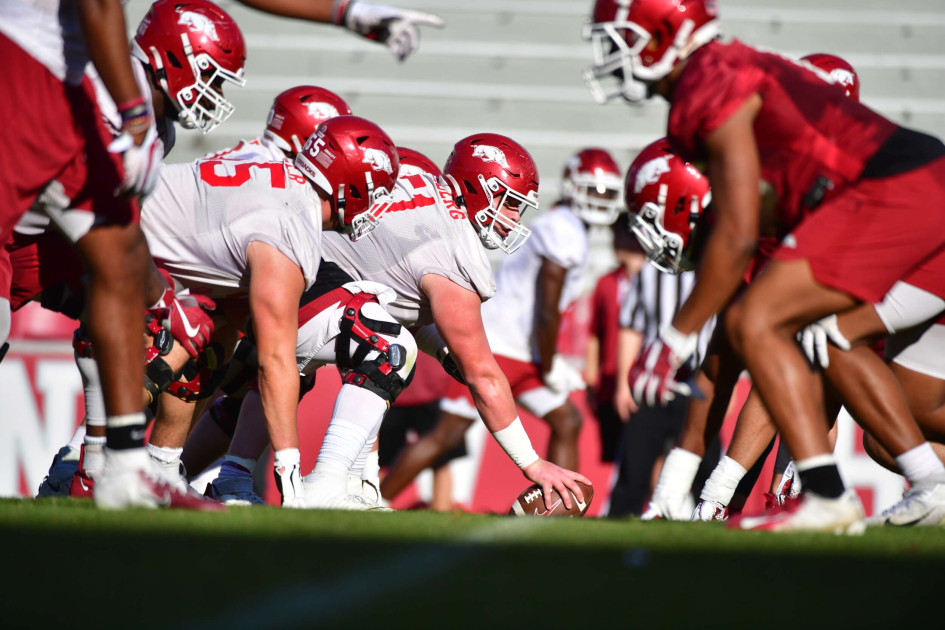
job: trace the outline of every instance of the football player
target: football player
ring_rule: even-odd
[[[175,123],[208,133],[232,114],[234,108],[223,93],[225,84],[243,85],[245,47],[240,29],[229,15],[209,1],[191,0],[185,3],[163,0],[153,3],[131,42],[131,65],[147,111],[154,119],[165,157],[175,145]],[[34,298],[47,307],[79,320],[85,304],[82,263],[64,244],[66,231],[52,228],[43,211],[31,210],[19,224],[8,251],[14,265],[11,292],[14,311]],[[59,450],[40,488],[37,496],[66,495],[74,484],[75,496],[90,496],[94,484],[93,477],[104,465],[105,421],[97,362],[84,326],[80,326],[74,337],[75,355],[85,388],[86,417],[68,445]],[[171,331],[178,345],[150,358],[145,379],[146,403],[169,385],[186,361],[204,346],[212,329],[212,321],[190,299],[179,302],[152,264],[151,293],[159,298],[151,301],[153,316],[171,317]],[[113,135],[119,135],[121,116],[103,87],[101,78],[93,71],[89,71],[104,118]],[[79,235],[84,228],[82,215],[62,207],[57,210],[71,231]],[[48,210],[64,205],[54,196],[45,195],[40,201]],[[189,319],[181,320],[176,304],[181,304]],[[205,35],[210,25],[214,37]],[[83,462],[79,467],[80,444]]]
[[[582,499],[576,480],[587,482],[584,477],[538,458],[517,416],[510,386],[492,355],[483,326],[479,305],[496,291],[491,268],[482,246],[514,252],[528,237],[528,231],[520,222],[522,212],[537,207],[537,171],[531,157],[517,142],[496,134],[477,134],[457,142],[444,170],[448,184],[425,173],[409,173],[399,179],[392,203],[378,229],[356,244],[327,234],[322,258],[335,265],[343,276],[361,282],[370,279],[393,289],[392,299],[379,295],[396,324],[415,331],[417,347],[439,360],[455,376],[464,378],[487,427],[527,478],[542,485],[546,493],[553,487],[567,498],[566,487]],[[316,366],[338,359],[345,380],[314,469],[305,479],[305,506],[356,509],[374,506],[370,498],[351,493],[363,492],[368,471],[358,470],[368,458],[388,404],[398,392],[398,380],[368,373],[371,363],[393,363],[389,349],[381,349],[378,360],[370,360],[372,348],[353,353],[352,333],[338,334],[338,313],[362,320],[367,329],[384,323],[384,311],[365,297],[339,295],[337,288],[308,329],[300,329],[299,346],[310,348],[304,359]],[[252,483],[248,467],[266,445],[234,442],[227,459],[242,463],[244,470],[225,466],[214,485],[236,499],[247,494]],[[236,492],[235,474],[242,473],[243,491]],[[386,329],[386,335],[401,334],[398,329]],[[402,366],[386,374],[404,372]],[[238,432],[244,427],[241,415]]]
[[[0,104],[5,128],[0,146],[0,163],[3,167],[1,245],[5,247],[18,220],[39,195],[65,202],[48,206],[48,213],[75,245],[91,278],[88,297],[89,336],[95,341],[104,364],[101,374],[108,444],[106,468],[112,481],[122,488],[121,506],[149,505],[156,486],[147,478],[141,393],[143,377],[140,365],[141,309],[161,292],[146,293],[147,247],[137,223],[138,206],[133,197],[147,194],[153,188],[162,159],[160,139],[131,65],[123,9],[117,0],[91,0],[79,3],[41,2],[30,0],[3,0],[0,4],[0,46],[4,63]],[[117,140],[103,123],[91,80],[84,73],[91,59],[117,112]],[[9,318],[8,303],[12,266],[6,253],[1,258],[0,343],[5,342]]]
[[[530,224],[530,236],[516,255],[505,260],[497,273],[495,296],[483,305],[482,312],[487,336],[498,365],[509,381],[516,402],[550,425],[551,433],[547,450],[548,460],[564,468],[574,470],[578,468],[577,442],[582,422],[581,414],[569,399],[569,392],[586,387],[581,374],[556,352],[561,314],[579,295],[587,263],[589,247],[588,225],[607,226],[614,222],[621,209],[622,178],[618,165],[606,150],[589,147],[576,153],[568,161],[563,172],[561,201]],[[471,390],[454,381],[441,402],[441,416],[434,430],[403,451],[381,483],[382,496],[389,501],[404,489],[421,471],[462,442],[465,433],[480,414]],[[451,176],[449,164],[445,172]]]
[[[588,33],[595,43],[595,67],[586,76],[600,99],[608,96],[599,81],[616,71],[620,87],[612,94],[638,100],[647,94],[672,95],[667,137],[684,158],[705,163],[712,187],[716,221],[707,239],[696,288],[662,335],[642,353],[632,377],[634,389],[662,399],[687,390],[676,378],[677,365],[692,353],[695,331],[732,299],[758,246],[761,216],[758,190],[762,182],[769,187],[782,241],[765,270],[729,308],[725,323],[734,349],[742,356],[756,386],[794,457],[803,488],[800,500],[779,512],[736,522],[744,529],[790,530],[863,531],[863,509],[854,491],[844,487],[829,447],[824,413],[816,389],[816,377],[793,337],[805,326],[825,316],[881,299],[897,280],[908,278],[934,293],[923,281],[936,276],[936,256],[943,243],[945,193],[938,182],[945,173],[945,145],[936,139],[898,126],[849,98],[836,86],[824,83],[810,67],[736,41],[716,41],[719,30],[715,3],[704,0],[597,0]],[[909,478],[934,468],[933,479],[945,470],[909,413],[897,414],[871,430],[893,433],[889,446]]]
[[[703,455],[704,441],[718,434],[731,396],[743,367],[740,360],[733,355],[722,328],[718,328],[709,356],[704,364],[704,375],[717,384],[713,397],[718,397],[720,402],[707,415],[697,412],[689,414],[676,448],[667,461],[645,518],[660,518],[704,520],[726,520],[730,509],[739,511],[749,491],[743,486],[754,483],[753,478],[743,480],[755,463],[769,448],[777,431],[756,392],[751,391],[741,410],[731,444],[706,482],[695,510],[690,515],[688,509],[683,509],[695,469]],[[800,59],[824,71],[827,79],[843,87],[847,96],[859,100],[859,80],[853,68],[841,58],[827,54],[812,54]],[[744,281],[750,282],[764,267],[777,245],[777,239],[764,235]],[[695,225],[674,221],[669,230],[688,243]],[[765,498],[773,505],[779,504],[777,497],[786,494],[777,490],[784,484],[772,481],[776,492]],[[827,416],[834,418],[839,410],[839,402],[832,396]],[[800,483],[792,485],[796,496]],[[769,227],[761,233],[771,233],[774,229]],[[739,495],[730,507],[737,489]]]

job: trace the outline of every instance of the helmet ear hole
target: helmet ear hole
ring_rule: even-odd
[[[171,50],[167,50],[165,51],[168,61],[168,63],[172,66],[179,69],[183,67],[181,63],[173,53]]]

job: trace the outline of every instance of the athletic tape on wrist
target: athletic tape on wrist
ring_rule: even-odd
[[[540,458],[533,448],[529,438],[519,418],[517,417],[508,427],[492,433],[498,443],[519,468],[523,468],[533,463]]]

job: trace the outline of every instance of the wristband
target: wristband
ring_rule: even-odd
[[[335,0],[332,7],[331,14],[331,23],[338,25],[342,25],[344,21],[344,17],[351,3],[352,5],[352,0]]]
[[[502,448],[519,468],[524,468],[538,460],[539,456],[533,448],[529,438],[519,418],[517,417],[507,428],[491,433]]]

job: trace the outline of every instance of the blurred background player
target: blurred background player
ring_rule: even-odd
[[[601,462],[614,462],[620,436],[624,424],[630,417],[620,417],[614,402],[617,386],[617,368],[618,344],[634,340],[630,336],[620,335],[620,308],[626,299],[631,283],[646,262],[645,255],[629,228],[629,215],[623,211],[611,226],[613,248],[618,267],[598,278],[591,300],[591,308],[583,378],[587,384],[587,395],[589,406],[598,423],[601,443]],[[636,349],[622,350],[629,356],[634,356]]]
[[[628,422],[622,434],[618,454],[618,474],[611,497],[609,516],[642,515],[644,519],[671,518],[670,511],[691,512],[694,503],[691,492],[698,492],[719,456],[718,441],[712,442],[704,464],[697,461],[685,461],[693,476],[681,489],[680,505],[666,505],[662,488],[654,479],[670,472],[685,455],[671,446],[678,440],[688,414],[702,413],[708,401],[678,397],[664,407],[645,400],[638,406],[634,403],[628,376],[639,350],[658,336],[660,330],[669,323],[691,291],[696,279],[689,246],[696,244],[674,239],[667,229],[677,222],[697,221],[710,201],[708,182],[700,173],[671,154],[665,141],[657,141],[644,148],[628,168],[624,187],[631,229],[648,253],[653,253],[653,242],[666,242],[665,255],[651,258],[632,281],[620,313],[621,335],[615,403],[618,414]],[[700,334],[697,352],[686,367],[692,372],[699,366],[712,330],[711,324]],[[652,218],[655,230],[649,231],[640,220],[640,216]],[[643,509],[652,494],[648,509]]]
[[[551,431],[547,452],[548,460],[573,471],[579,467],[577,441],[582,422],[580,412],[568,399],[570,392],[585,386],[580,373],[556,352],[561,313],[579,296],[588,259],[589,240],[587,233],[589,225],[608,225],[614,222],[621,209],[622,180],[618,166],[610,154],[601,149],[589,148],[576,153],[565,166],[561,201],[533,221],[524,233],[528,239],[517,254],[504,260],[496,276],[496,295],[483,306],[483,319],[490,346],[500,367],[508,379],[517,403],[549,424]],[[389,471],[381,485],[382,494],[387,501],[396,496],[418,473],[447,452],[461,444],[466,431],[479,416],[469,393],[460,383],[452,383],[442,404],[442,414],[435,430],[404,451]]]
[[[382,471],[392,465],[402,450],[421,437],[433,430],[439,417],[439,407],[451,380],[436,359],[420,352],[417,360],[415,371],[409,384],[393,404],[383,420],[377,439],[378,451],[378,465]],[[436,511],[449,511],[454,509],[452,476],[449,462],[467,455],[465,441],[432,463],[432,489],[430,501],[424,507]]]

